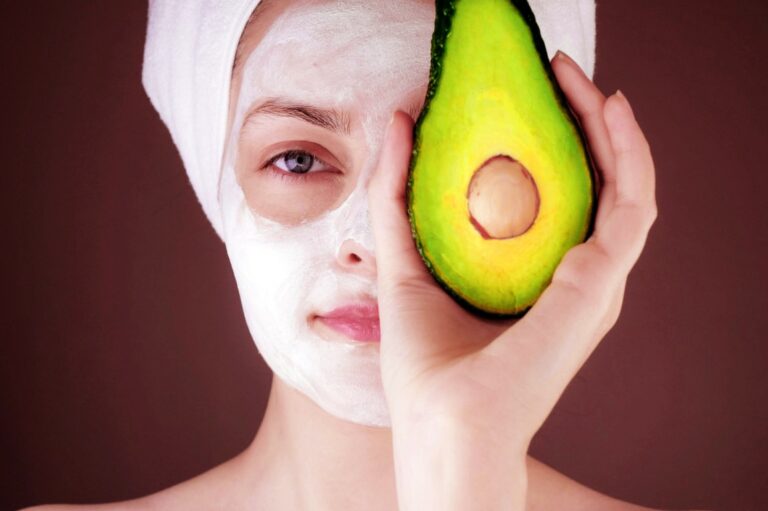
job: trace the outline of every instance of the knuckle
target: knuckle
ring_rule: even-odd
[[[605,328],[606,333],[615,326],[619,318],[622,306],[623,299],[623,293],[620,291],[613,301],[606,319]]]
[[[613,328],[616,324],[618,320],[620,309],[620,307],[612,304],[609,311],[603,319],[600,325],[598,332],[598,336],[601,338],[608,334]]]
[[[553,278],[569,288],[576,293],[585,297],[592,295],[599,288],[604,276],[606,267],[611,264],[609,255],[595,242],[578,246],[568,252],[561,262]]]
[[[651,204],[649,208],[649,224],[652,225],[658,218],[658,206],[655,200],[650,203]]]
[[[607,334],[617,323],[622,309],[625,289],[626,289],[626,279],[624,279],[615,292],[611,300],[610,306],[603,325],[604,329],[602,335]]]
[[[655,221],[657,214],[657,209],[654,201],[647,202],[635,201],[626,201],[616,206],[621,209],[624,225],[628,226],[634,226],[634,229],[648,230]]]
[[[434,292],[434,286],[424,278],[420,272],[400,270],[398,274],[392,276],[381,288],[380,294],[383,296],[396,297],[400,300],[406,297],[416,301],[423,300],[429,304]]]
[[[658,216],[658,209],[655,200],[651,199],[650,201],[643,203],[637,205],[636,209],[640,225],[642,225],[647,231],[654,223]]]
[[[642,131],[638,127],[637,134],[636,143],[635,145],[637,150],[651,157],[651,149],[650,144]]]
[[[597,91],[593,91],[593,93],[588,96],[583,115],[586,121],[594,123],[603,122],[603,111],[605,102],[605,98]]]

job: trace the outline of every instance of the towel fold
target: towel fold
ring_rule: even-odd
[[[194,191],[216,233],[223,239],[223,230],[218,197],[218,189],[227,125],[231,72],[238,41],[248,19],[260,0],[150,0],[142,77],[142,82],[153,105],[168,128],[180,155]],[[559,49],[569,54],[592,78],[595,64],[595,0],[530,0],[550,58]]]

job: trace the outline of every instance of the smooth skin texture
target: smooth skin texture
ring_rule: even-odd
[[[383,370],[393,414],[393,429],[364,427],[336,419],[274,377],[266,415],[251,445],[240,455],[190,480],[140,499],[101,505],[67,506],[57,505],[28,508],[40,511],[71,510],[347,509],[392,510],[401,509],[503,509],[595,511],[636,511],[650,509],[614,499],[581,485],[525,454],[531,439],[579,367],[616,320],[620,310],[627,274],[638,257],[655,216],[654,169],[649,147],[627,104],[617,94],[607,99],[569,58],[554,58],[553,69],[585,131],[603,181],[595,235],[571,251],[559,267],[552,285],[526,317],[512,326],[480,320],[462,310],[429,279],[411,240],[403,201],[412,119],[403,113],[396,114],[380,164],[369,190],[378,254],[363,254],[359,264],[379,274]],[[466,498],[478,498],[467,508]]]

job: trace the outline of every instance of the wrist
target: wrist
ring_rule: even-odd
[[[478,428],[453,418],[432,417],[424,421],[404,423],[393,422],[392,430],[396,480],[399,506],[400,511],[439,509],[447,511],[471,509],[496,510],[524,510],[527,485],[527,443],[515,441],[511,437],[483,428]]]

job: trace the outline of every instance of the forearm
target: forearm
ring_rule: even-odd
[[[400,431],[393,425],[393,438],[399,511],[418,511],[427,510],[456,511],[469,509],[487,511],[522,511],[526,509],[526,497],[527,483],[525,449],[489,440],[453,421],[434,419],[429,424],[418,426],[419,430]]]

